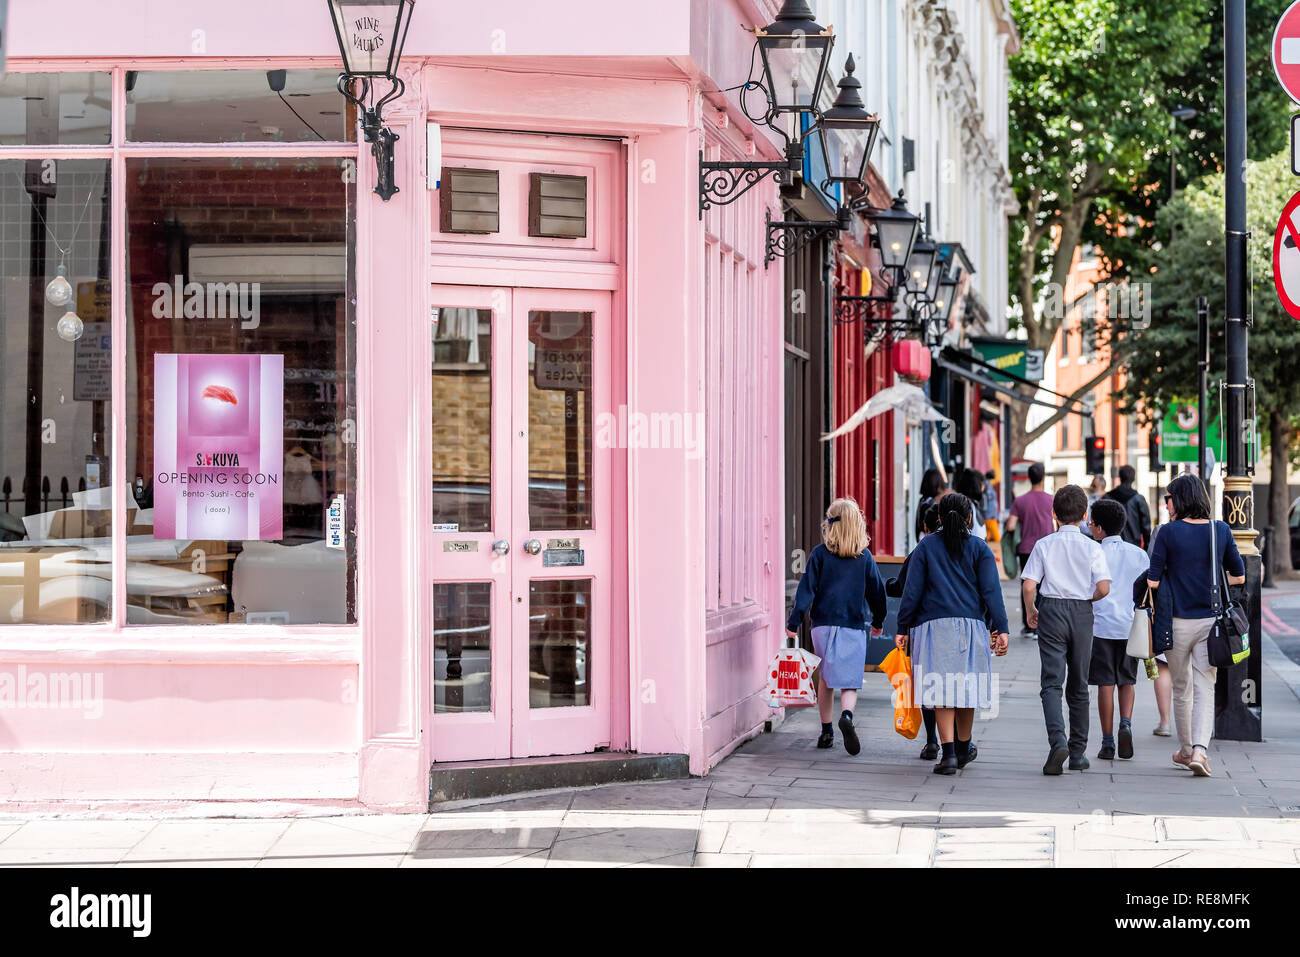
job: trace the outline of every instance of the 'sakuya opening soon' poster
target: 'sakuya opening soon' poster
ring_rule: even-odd
[[[154,538],[163,539],[278,540],[282,535],[283,392],[283,356],[278,354],[156,354],[154,358]]]

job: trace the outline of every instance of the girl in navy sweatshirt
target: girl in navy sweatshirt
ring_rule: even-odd
[[[934,772],[950,776],[973,760],[971,741],[975,709],[992,707],[992,652],[1007,653],[1007,619],[995,560],[986,543],[970,535],[974,512],[970,501],[961,494],[949,494],[940,501],[940,533],[924,537],[910,556],[899,612],[896,644],[901,650],[910,647],[914,704],[934,707],[943,754]]]
[[[787,623],[787,635],[794,639],[806,613],[810,614],[814,652],[822,659],[819,671],[818,703],[822,726],[817,748],[831,748],[834,740],[831,722],[833,689],[840,689],[842,713],[838,723],[848,754],[857,755],[861,747],[853,724],[857,693],[862,687],[866,654],[868,605],[871,613],[871,636],[880,636],[887,612],[885,585],[871,554],[866,550],[869,542],[863,515],[853,498],[840,498],[831,503],[822,526],[823,543],[813,550],[799,585]]]

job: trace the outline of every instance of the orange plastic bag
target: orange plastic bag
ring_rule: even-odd
[[[887,674],[893,687],[894,721],[896,732],[909,739],[915,738],[921,725],[921,709],[914,705],[910,657],[896,648],[888,653],[880,665],[881,671]]]

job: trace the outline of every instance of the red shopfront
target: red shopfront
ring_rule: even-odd
[[[870,419],[834,442],[834,495],[853,497],[860,504],[865,517],[874,555],[895,555],[896,514],[905,514],[905,503],[896,500],[896,433],[894,412],[887,412]],[[865,345],[863,320],[835,324],[833,348],[833,420],[838,424],[847,419],[876,393],[894,384],[891,338]],[[863,281],[864,269],[855,260],[853,253],[864,258],[867,251],[861,247],[843,250],[836,267],[836,295],[863,295],[868,293]],[[883,315],[879,306],[872,306],[873,315]]]

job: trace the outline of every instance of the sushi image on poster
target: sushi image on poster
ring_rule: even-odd
[[[154,539],[278,540],[282,538],[283,398],[283,355],[273,354],[156,354],[154,358]]]

